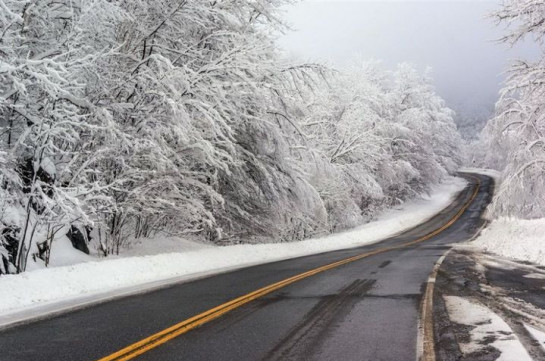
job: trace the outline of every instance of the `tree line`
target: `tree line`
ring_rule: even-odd
[[[176,1],[122,0],[0,0],[0,274],[24,272],[29,261],[48,264],[56,239],[77,233],[101,255],[117,254],[131,240],[150,237],[159,232],[224,244],[243,242],[293,241],[348,228],[369,220],[379,210],[401,202],[426,190],[460,165],[460,139],[453,121],[453,113],[433,91],[428,73],[421,74],[406,64],[388,72],[375,63],[360,63],[342,72],[319,64],[293,62],[283,57],[274,40],[287,29],[280,14],[286,0],[180,0]]]
[[[511,46],[523,41],[535,41],[539,56],[535,60],[521,59],[514,61],[507,70],[508,75],[496,104],[495,117],[488,122],[479,139],[474,145],[474,151],[471,155],[474,163],[496,169],[502,172],[501,185],[496,193],[491,209],[493,216],[512,216],[531,219],[545,216],[545,85],[545,55],[543,44],[545,37],[545,0],[510,0],[502,2],[501,7],[491,15],[497,24],[506,26],[505,36],[498,40]]]

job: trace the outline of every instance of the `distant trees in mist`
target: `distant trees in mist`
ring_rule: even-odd
[[[379,210],[417,195],[458,167],[460,139],[449,110],[431,88],[429,79],[405,64],[390,72],[366,63],[344,73],[318,64],[295,64],[281,58],[274,42],[275,34],[285,29],[278,10],[287,0],[170,1],[109,0],[0,0],[0,273],[23,272],[29,262],[47,263],[58,239],[77,232],[101,255],[118,254],[129,241],[161,232],[223,244],[238,242],[293,241],[354,226],[370,219]]]

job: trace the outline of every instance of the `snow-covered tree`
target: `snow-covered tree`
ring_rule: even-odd
[[[379,208],[395,204],[426,190],[430,184],[437,182],[447,174],[453,172],[460,162],[459,151],[460,139],[452,118],[453,113],[433,91],[427,78],[419,75],[409,65],[402,65],[396,72],[384,72],[377,63],[363,63],[345,72],[335,72],[315,78],[310,82],[294,83],[295,93],[300,94],[304,107],[298,111],[303,114],[297,122],[297,130],[291,132],[303,139],[295,149],[310,177],[309,181],[320,193],[329,215],[329,225],[331,229],[341,229],[359,224],[373,216]],[[306,85],[310,90],[302,93]]]
[[[510,215],[528,218],[543,217],[545,213],[545,181],[543,176],[545,171],[545,94],[545,53],[542,49],[540,58],[536,61],[518,60],[512,64],[508,70],[508,76],[496,107],[496,116],[488,122],[481,136],[481,149],[480,154],[484,154],[484,165],[503,171],[502,184],[492,205],[495,215]],[[541,46],[545,37],[545,2],[541,0],[514,0],[504,1],[500,9],[493,14],[498,24],[505,24],[509,30],[502,40],[512,45],[526,38],[531,38]]]
[[[406,66],[393,73],[381,70],[376,63],[341,72],[316,64],[294,64],[280,56],[274,41],[276,33],[285,29],[279,11],[289,0],[164,1],[0,0],[0,222],[0,273],[22,272],[29,260],[48,264],[54,241],[78,232],[104,256],[119,252],[128,241],[164,232],[220,243],[296,240],[360,224],[382,209],[421,192],[453,169],[457,161],[456,133],[450,114],[424,78]]]

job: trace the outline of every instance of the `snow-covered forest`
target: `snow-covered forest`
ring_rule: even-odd
[[[543,47],[545,38],[545,0],[510,0],[505,2],[491,15],[498,25],[505,27],[505,33],[500,42],[513,46],[523,42],[534,43],[537,55],[535,59],[520,58],[512,63],[507,70],[507,78],[496,105],[495,116],[489,120],[479,138],[469,145],[469,157],[473,165],[495,169],[499,172],[495,194],[489,209],[489,217],[492,221],[475,244],[486,251],[506,257],[518,259],[538,264],[545,265],[545,242],[543,242],[543,233],[545,229],[545,158],[545,48]]]
[[[511,0],[504,1],[501,8],[492,15],[499,25],[506,25],[507,31],[501,41],[513,45],[525,40],[535,42],[537,47],[541,47],[541,56],[536,60],[520,59],[513,63],[508,70],[508,76],[497,103],[495,117],[489,121],[476,144],[477,151],[473,155],[475,163],[502,171],[501,186],[498,190],[491,208],[494,216],[512,216],[529,219],[545,217],[545,179],[543,175],[545,168],[545,51],[542,44],[545,39],[545,0]]]
[[[387,71],[375,63],[364,63],[344,71],[313,63],[300,63],[284,58],[274,41],[279,33],[289,30],[283,22],[281,8],[290,0],[189,0],[167,1],[125,0],[0,0],[0,228],[0,274],[23,272],[30,261],[47,265],[56,240],[67,237],[81,250],[105,256],[120,253],[129,242],[163,233],[221,244],[297,240],[353,227],[371,219],[378,212],[424,192],[459,167],[461,141],[450,111],[434,92],[428,73],[421,74],[404,64]],[[543,64],[517,63],[499,106],[499,116],[486,127],[486,138],[495,149],[488,161],[508,169],[508,189],[496,201],[499,210],[513,198],[530,200],[519,211],[526,216],[540,214],[545,201],[526,189],[544,189],[540,171],[543,164]],[[533,13],[508,6],[496,15],[501,19],[521,20],[524,25],[505,38],[511,42],[530,32],[543,39],[545,9],[535,1]]]

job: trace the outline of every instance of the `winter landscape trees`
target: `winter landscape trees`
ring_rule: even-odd
[[[545,55],[542,48],[540,57],[533,61],[521,59],[513,63],[508,70],[509,75],[501,92],[501,96],[496,106],[496,116],[489,121],[481,136],[480,144],[481,148],[475,158],[478,162],[483,159],[486,166],[502,171],[502,182],[493,204],[493,210],[496,216],[515,216],[523,218],[539,218],[545,216],[545,200],[543,196],[545,188],[543,173],[545,169],[545,97]],[[512,45],[525,39],[536,42],[541,47],[545,38],[545,3],[541,0],[514,0],[503,2],[502,7],[492,15],[497,23],[506,25],[508,30],[502,41]]]
[[[285,30],[279,12],[285,0],[173,1],[63,1],[0,0],[0,154],[1,202],[0,273],[24,272],[28,261],[47,264],[56,240],[68,236],[74,244],[82,242],[103,256],[120,252],[129,241],[162,232],[222,243],[296,240],[361,224],[379,211],[427,190],[458,166],[460,140],[450,111],[432,89],[429,78],[404,64],[389,72],[370,62],[341,72],[318,64],[299,64],[282,58],[274,42],[276,32]],[[532,151],[543,148],[537,138]]]

